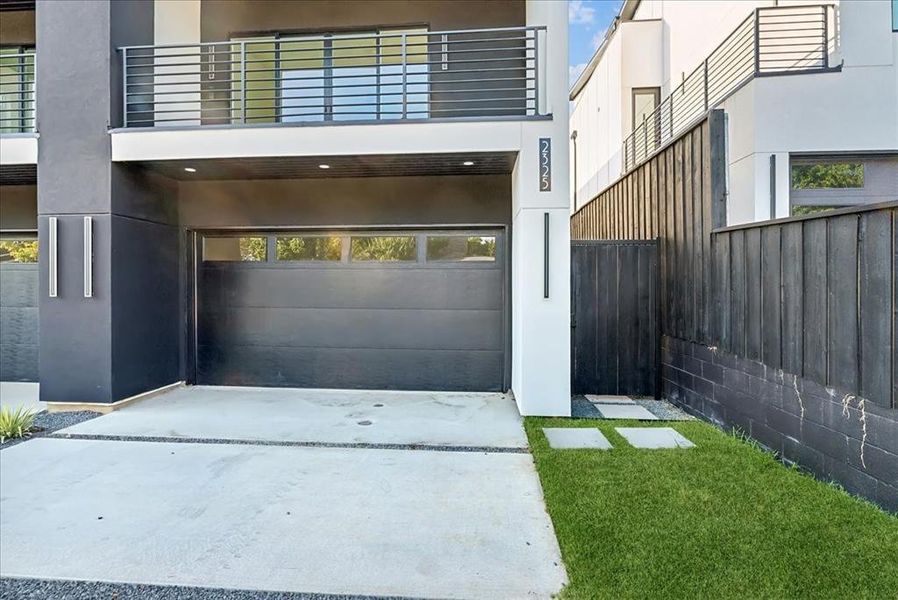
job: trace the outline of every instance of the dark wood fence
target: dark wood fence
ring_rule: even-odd
[[[572,391],[576,394],[587,393],[660,397],[660,348],[657,243],[653,241],[574,241],[571,249],[572,287]]]
[[[898,251],[896,213],[898,202],[726,228],[726,180],[724,156],[725,126],[723,112],[715,110],[701,123],[621,179],[572,216],[572,239],[659,239],[661,331],[665,335],[720,348],[864,398],[886,407],[898,407],[898,340],[896,331]]]
[[[898,366],[895,362],[896,271],[898,267],[898,246],[896,242],[898,203],[728,228],[713,232],[713,314],[711,337],[722,349],[840,390],[851,392],[884,407],[894,407],[898,394]]]

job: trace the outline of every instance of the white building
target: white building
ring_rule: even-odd
[[[575,211],[713,107],[725,109],[727,117],[728,223],[734,224],[787,216],[818,208],[898,200],[898,10],[895,0],[805,2],[778,0],[702,1],[674,0],[626,0],[604,40],[571,90],[572,207]]]

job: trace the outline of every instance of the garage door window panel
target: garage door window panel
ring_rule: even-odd
[[[277,237],[275,253],[277,261],[338,262],[342,259],[343,238],[336,236],[290,236],[288,237]]]
[[[266,262],[268,257],[267,244],[267,238],[260,236],[250,236],[242,237],[231,236],[227,237],[203,237],[203,262]]]
[[[5,237],[0,237],[0,263],[9,263],[34,264],[38,262],[38,242],[36,238]]]
[[[352,236],[351,241],[351,259],[355,262],[417,262],[417,240],[415,236]]]
[[[496,262],[496,236],[441,235],[427,237],[427,262]]]

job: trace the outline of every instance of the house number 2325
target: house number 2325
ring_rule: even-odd
[[[539,191],[544,192],[551,191],[552,174],[551,173],[551,138],[539,138]]]

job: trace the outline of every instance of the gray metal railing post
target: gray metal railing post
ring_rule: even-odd
[[[708,62],[707,57],[703,62],[703,71],[704,103],[704,109],[706,112],[709,108],[709,91]]]
[[[407,103],[407,34],[403,33],[401,38],[402,44],[402,51],[401,55],[402,65],[402,119],[406,119],[408,110]],[[428,48],[425,45],[425,50]]]
[[[643,119],[642,126],[644,138],[644,154],[643,159],[647,158],[649,154],[648,145],[648,136],[647,123],[646,118],[647,120],[647,115],[643,114]]]
[[[760,46],[761,42],[760,35],[760,8],[756,8],[754,12],[754,73],[756,77],[760,72]]]
[[[241,53],[241,60],[240,64],[241,74],[241,123],[245,125],[247,116],[247,89],[246,66],[246,41],[240,41]]]
[[[541,94],[539,73],[540,69],[539,40],[539,30],[533,30],[534,48],[534,95],[534,115],[537,116],[541,114],[540,107]],[[525,89],[526,87],[526,72],[525,74]]]
[[[127,58],[127,48],[122,48],[122,85],[123,103],[122,107],[123,121],[123,127],[128,127],[128,81]]]

